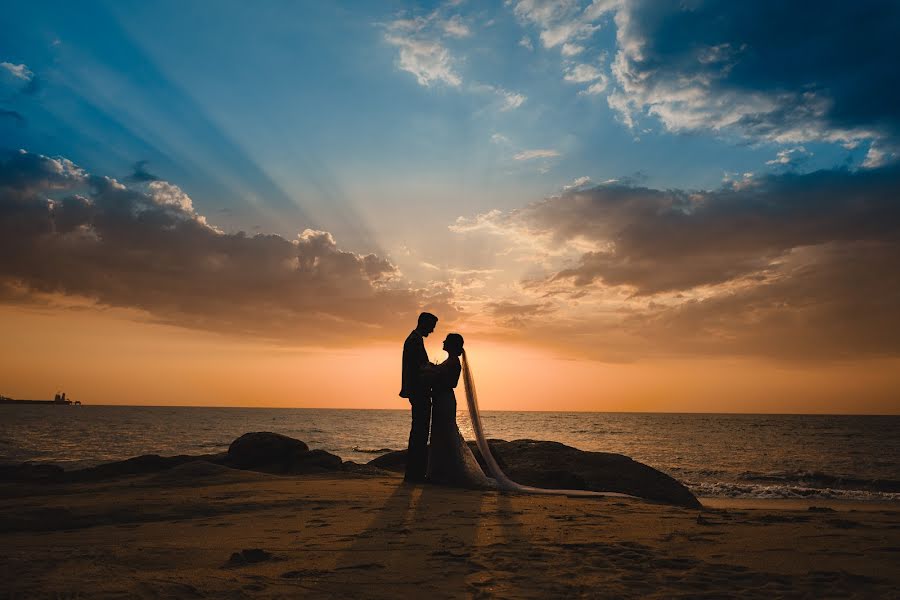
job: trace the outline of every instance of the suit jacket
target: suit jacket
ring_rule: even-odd
[[[421,368],[430,362],[424,346],[423,337],[414,329],[406,339],[403,346],[402,363],[402,384],[399,397],[410,398],[428,395],[429,389],[423,380]]]

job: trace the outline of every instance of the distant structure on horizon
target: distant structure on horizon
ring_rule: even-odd
[[[20,400],[7,397],[0,395],[0,404],[41,404],[64,405],[73,405],[80,406],[82,402],[68,399],[65,392],[57,392],[55,395],[53,400]]]

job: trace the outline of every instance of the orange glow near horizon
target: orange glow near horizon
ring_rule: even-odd
[[[407,408],[406,401],[398,397],[401,345],[407,331],[397,331],[397,347],[380,344],[351,349],[296,350],[137,321],[129,311],[38,311],[5,307],[0,310],[0,323],[7,342],[0,351],[0,394],[18,398],[51,398],[56,391],[66,391],[71,398],[92,404],[355,408]],[[486,410],[898,414],[900,360],[876,360],[841,363],[788,365],[752,359],[701,358],[616,364],[558,358],[538,349],[509,345],[468,337],[466,346],[473,363],[481,408]],[[432,360],[441,359],[441,330],[425,341]]]

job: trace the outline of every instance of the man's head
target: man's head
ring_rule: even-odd
[[[428,312],[424,312],[419,315],[416,329],[423,337],[427,337],[430,333],[434,331],[438,318],[434,315]]]

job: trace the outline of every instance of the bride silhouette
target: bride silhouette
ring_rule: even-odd
[[[456,422],[456,413],[457,405],[454,390],[458,383],[462,369],[460,358],[464,353],[463,347],[464,341],[462,336],[456,333],[449,333],[443,343],[443,349],[448,353],[448,358],[438,365],[425,368],[425,380],[432,385],[432,418],[431,441],[428,459],[427,479],[431,482],[464,487],[491,488],[496,487],[496,483],[487,477],[481,469],[471,451],[463,439]]]
[[[442,364],[425,366],[425,380],[432,386],[432,425],[427,477],[431,482],[463,487],[482,488],[536,494],[578,496],[604,496],[608,494],[592,491],[536,488],[519,484],[508,478],[497,463],[486,440],[479,412],[471,364],[464,349],[464,339],[459,333],[449,333],[443,343],[443,348],[449,356]],[[486,475],[459,431],[456,421],[456,399],[454,391],[462,374],[469,413],[478,448],[490,476]]]

